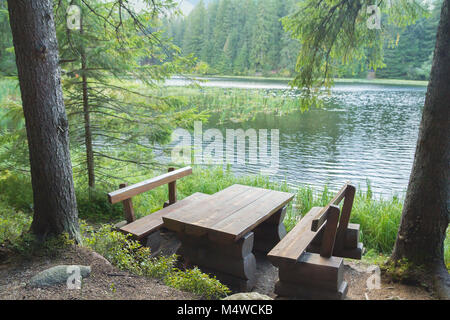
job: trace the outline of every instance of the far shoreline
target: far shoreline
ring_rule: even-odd
[[[333,80],[335,83],[344,84],[366,84],[389,85],[395,85],[418,86],[424,87],[428,86],[428,81],[414,80],[392,79],[372,79],[374,80],[355,78],[337,78]],[[272,81],[279,81],[288,82],[293,80],[295,78],[281,77],[275,77],[253,76],[214,75],[205,75],[188,74],[184,75],[179,75],[180,77],[195,78],[205,79],[206,78],[228,79],[249,80]]]

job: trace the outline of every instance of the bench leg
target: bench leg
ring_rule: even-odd
[[[177,253],[183,257],[188,264],[198,266],[203,272],[215,274],[216,278],[233,289],[241,291],[249,291],[254,287],[256,280],[256,262],[255,257],[252,252],[254,240],[254,234],[250,232],[240,240],[236,242],[219,243],[211,240],[207,236],[199,237],[183,234],[177,234],[182,244]]]
[[[283,221],[285,217],[286,211],[286,205],[267,220],[254,229],[255,236],[255,240],[254,249],[263,253],[266,254],[276,246],[281,239],[283,239],[286,234],[286,230]]]
[[[344,299],[348,289],[347,283],[344,279],[344,271],[343,258],[334,257],[328,258],[324,258],[317,254],[305,252],[297,262],[287,262],[278,264],[279,272],[279,280],[275,286],[275,293],[279,296],[304,299]]]

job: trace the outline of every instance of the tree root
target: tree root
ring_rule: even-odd
[[[433,277],[433,284],[434,290],[438,298],[442,300],[450,300],[450,276],[448,270],[444,267],[438,267],[435,271]]]

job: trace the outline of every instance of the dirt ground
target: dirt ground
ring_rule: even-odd
[[[9,258],[0,252],[0,300],[50,300],[54,299],[61,300],[79,299],[98,300],[196,300],[201,298],[189,293],[180,291],[164,285],[158,280],[135,276],[127,272],[121,271],[114,267],[103,257],[85,248],[74,247],[55,258],[37,258],[26,262]],[[382,278],[379,289],[368,290],[367,280],[373,273],[367,272],[368,264],[360,261],[346,260],[345,265],[345,279],[350,287],[346,299],[355,300],[427,300],[434,299],[431,293],[421,287],[414,287],[390,282]],[[92,270],[90,277],[83,280],[82,290],[68,290],[65,284],[46,288],[32,288],[26,284],[36,274],[53,266],[66,264],[90,265]],[[273,289],[277,279],[277,271],[264,256],[256,255],[257,261],[257,282],[254,291],[276,299]],[[179,244],[172,234],[165,234],[161,252],[165,254],[171,254],[175,252]]]

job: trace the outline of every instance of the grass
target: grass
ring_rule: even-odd
[[[301,105],[301,92],[288,89],[282,90],[258,89],[234,89],[215,88],[178,87],[167,87],[158,91],[157,95],[164,96],[179,96],[184,98],[184,107],[194,107],[201,111],[211,112],[220,114],[219,122],[242,122],[253,118],[257,113],[261,113],[281,115],[299,110]]]
[[[300,186],[295,190],[291,190],[286,183],[278,183],[272,182],[266,177],[254,175],[235,177],[230,168],[224,169],[220,167],[206,168],[195,167],[192,175],[185,177],[177,182],[177,193],[180,200],[196,192],[213,194],[234,184],[240,184],[288,192],[295,192],[295,198],[288,207],[284,223],[288,231],[292,229],[303,215],[307,213],[313,206],[325,206],[336,194],[325,187],[320,193],[310,186]],[[361,224],[361,240],[369,251],[378,254],[390,254],[395,242],[402,211],[403,199],[394,196],[389,199],[375,198],[371,191],[369,183],[366,191],[357,190],[352,211],[351,222]],[[77,197],[80,217],[92,224],[107,223],[113,223],[123,220],[121,203],[113,206],[107,202],[106,192],[114,191],[115,187],[99,187],[94,194],[89,195],[86,190],[77,190]],[[15,208],[20,207],[23,214],[18,214],[19,220],[23,220],[24,214],[30,213],[31,189],[29,182],[26,178],[19,178],[13,175],[0,179],[0,193],[5,203]],[[135,213],[138,218],[162,209],[164,203],[167,199],[167,186],[162,186],[133,198]],[[124,180],[131,184],[160,174],[163,172],[154,172]],[[450,239],[448,231],[445,243],[445,253],[446,265],[450,264]],[[7,215],[7,211],[2,211],[5,219],[11,219],[11,215]],[[9,192],[11,185],[15,185],[14,192]],[[113,185],[119,185],[117,180]],[[12,226],[12,230],[18,228]]]

